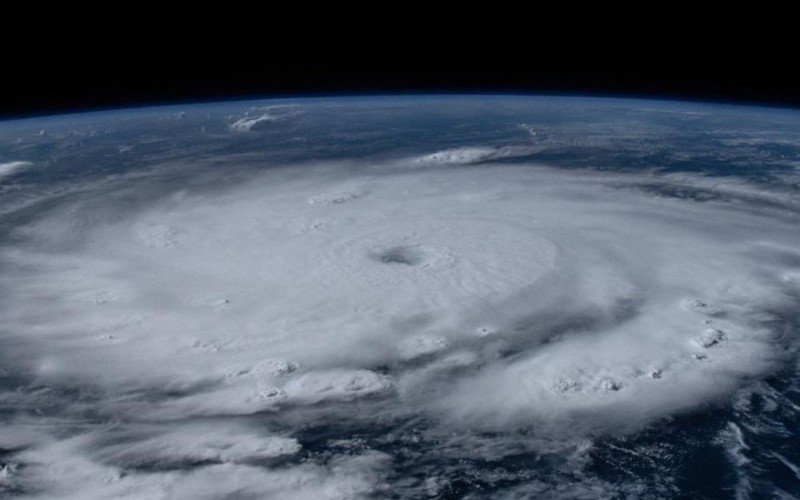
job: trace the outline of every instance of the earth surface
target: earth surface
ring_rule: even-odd
[[[800,495],[800,301],[800,112],[792,110],[638,100],[506,96],[438,97],[416,96],[280,100],[163,107],[6,121],[0,130],[0,496],[16,498],[646,498],[795,498]]]

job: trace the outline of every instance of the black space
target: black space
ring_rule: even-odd
[[[725,25],[723,20],[686,22],[691,16],[658,27],[652,22],[665,12],[649,12],[640,20],[623,19],[636,28],[624,30],[598,22],[590,13],[553,29],[548,18],[530,19],[509,11],[498,18],[484,19],[481,24],[453,21],[454,30],[442,31],[441,24],[412,22],[391,28],[359,19],[353,24],[370,25],[367,31],[325,22],[324,14],[317,17],[317,24],[253,13],[254,22],[216,18],[215,11],[197,27],[186,19],[169,19],[149,26],[150,13],[118,23],[87,17],[83,25],[62,23],[57,33],[43,28],[20,35],[0,34],[5,53],[2,64],[5,74],[0,80],[0,118],[158,104],[284,96],[422,93],[535,93],[649,97],[747,103],[800,107],[800,66],[796,62],[792,31],[749,11],[743,14],[744,24],[731,27],[725,34],[709,31],[713,25]],[[473,19],[481,20],[485,12],[475,11]],[[791,21],[792,16],[778,12],[778,16]]]

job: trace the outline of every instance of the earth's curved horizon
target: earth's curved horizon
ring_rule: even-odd
[[[19,498],[631,498],[796,498],[800,493],[800,364],[800,110],[639,99],[540,96],[416,95],[288,99],[181,105],[0,121],[0,496]]]

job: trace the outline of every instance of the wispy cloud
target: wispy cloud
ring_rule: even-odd
[[[0,180],[6,177],[8,177],[18,172],[26,169],[34,165],[32,162],[24,161],[10,161],[12,162],[0,163]]]
[[[303,111],[297,106],[282,105],[256,108],[247,112],[244,116],[234,120],[230,125],[231,130],[238,132],[248,132],[256,129],[263,124],[283,120],[287,118],[298,114]]]
[[[472,164],[481,162],[506,158],[516,158],[530,155],[537,151],[537,149],[529,146],[512,146],[490,147],[479,146],[477,147],[462,147],[443,150],[414,158],[414,164],[423,165]]]

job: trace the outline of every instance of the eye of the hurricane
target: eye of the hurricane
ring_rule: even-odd
[[[394,246],[375,253],[372,257],[377,261],[385,264],[394,265],[415,266],[424,263],[426,255],[423,249],[413,246]]]

